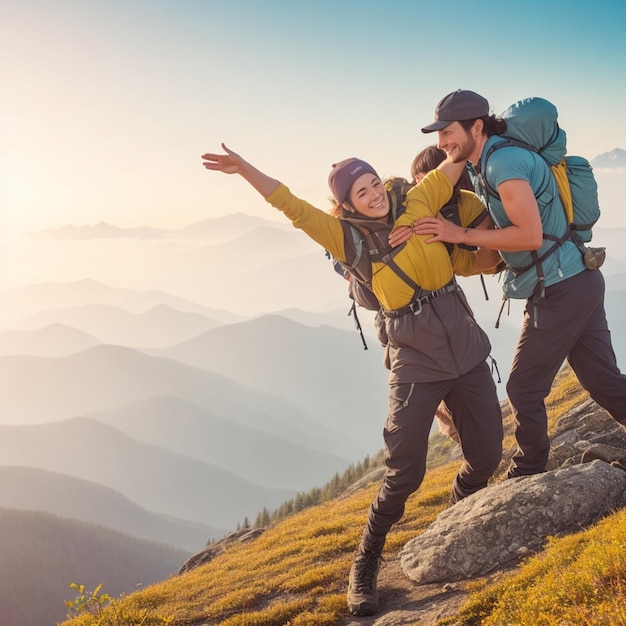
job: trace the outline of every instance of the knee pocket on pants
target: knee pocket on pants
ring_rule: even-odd
[[[392,433],[401,428],[410,427],[410,422],[406,411],[410,408],[410,403],[413,393],[415,385],[412,384],[393,385],[390,390],[389,399],[389,411],[385,425],[385,432]],[[407,421],[402,418],[405,414],[407,414]]]

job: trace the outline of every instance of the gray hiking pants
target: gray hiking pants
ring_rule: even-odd
[[[609,412],[620,423],[626,426],[626,377],[619,371],[612,345],[604,308],[605,282],[600,270],[586,271],[546,288],[545,298],[527,301],[521,333],[514,356],[512,368],[507,385],[507,391],[517,425],[516,434],[518,449],[508,474],[512,477],[545,472],[549,453],[550,443],[547,431],[547,417],[544,401],[563,362],[567,359],[581,384],[595,401]]]
[[[502,418],[494,383],[487,363],[483,361],[467,373],[455,379],[435,382],[392,385],[390,389],[389,410],[384,432],[386,473],[381,487],[370,509],[361,549],[381,549],[386,535],[392,525],[402,517],[408,497],[420,487],[425,474],[429,435],[437,406],[443,398],[452,414],[454,423],[460,437],[464,460],[451,488],[454,502],[483,488],[500,463],[502,447]]]

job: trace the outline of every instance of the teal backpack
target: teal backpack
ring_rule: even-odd
[[[566,240],[571,239],[579,248],[588,269],[597,269],[602,265],[605,255],[605,248],[589,248],[584,245],[592,239],[592,228],[600,216],[597,185],[590,163],[583,157],[566,155],[566,132],[559,127],[557,109],[550,101],[537,97],[532,97],[513,103],[500,117],[507,122],[507,131],[502,137],[506,140],[494,144],[481,158],[482,179],[489,195],[499,197],[496,190],[489,184],[486,176],[488,160],[493,151],[508,146],[518,146],[534,151],[544,159],[555,176],[567,222],[567,230],[561,233],[544,233],[544,238],[554,243],[540,256],[533,252],[533,263],[523,268],[510,268],[518,275],[535,266],[541,283],[543,279],[541,261],[551,254]]]

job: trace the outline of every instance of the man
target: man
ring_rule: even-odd
[[[596,402],[603,407],[622,425],[626,425],[626,379],[617,366],[604,309],[605,281],[600,271],[586,269],[580,250],[570,238],[556,246],[546,236],[566,231],[567,225],[558,195],[556,180],[542,157],[531,150],[514,146],[503,147],[491,153],[486,171],[480,172],[481,159],[493,145],[505,140],[499,136],[506,132],[506,121],[490,114],[489,102],[477,93],[459,89],[444,97],[436,106],[434,122],[421,129],[423,133],[438,132],[439,144],[453,161],[467,161],[476,190],[486,203],[496,227],[493,231],[462,228],[435,218],[422,218],[413,229],[420,235],[433,235],[429,241],[461,243],[499,250],[507,265],[519,269],[506,272],[503,289],[506,297],[526,299],[523,325],[514,356],[507,392],[517,424],[516,433],[518,448],[508,472],[509,478],[545,472],[549,451],[545,398],[563,361],[567,359],[582,385]],[[485,193],[489,186],[497,191],[498,197]]]

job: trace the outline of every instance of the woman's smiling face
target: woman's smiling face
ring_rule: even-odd
[[[381,180],[376,176],[370,173],[366,173],[357,178],[351,186],[348,201],[350,205],[356,212],[365,216],[378,219],[386,217],[389,211],[389,202],[386,190]]]

